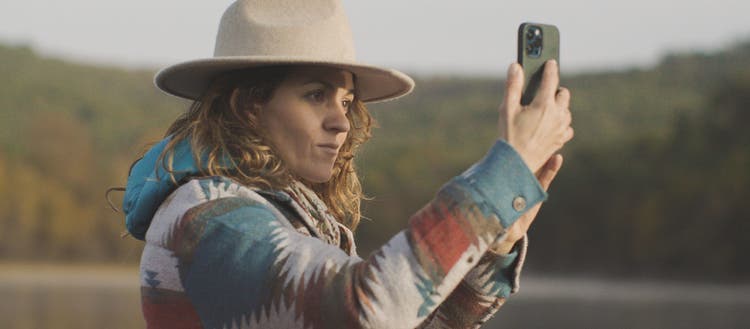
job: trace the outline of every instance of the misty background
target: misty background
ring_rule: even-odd
[[[502,100],[505,69],[515,60],[516,28],[523,21],[557,24],[561,32],[562,84],[572,90],[575,138],[563,151],[565,163],[530,233],[530,249],[520,288],[486,328],[743,328],[750,322],[750,264],[744,255],[750,248],[750,211],[745,204],[750,194],[750,111],[750,21],[744,17],[750,8],[749,2],[732,1],[528,2],[472,1],[345,1],[360,61],[406,71],[418,82],[413,94],[398,100],[369,106],[380,125],[357,159],[365,190],[373,199],[362,204],[365,217],[357,233],[360,255],[365,256],[395,234],[441,185],[479,159],[496,138],[497,107]],[[159,68],[185,60],[211,56],[218,22],[229,1],[73,1],[0,2],[0,228],[0,328],[141,328],[138,270],[142,242],[121,236],[124,217],[109,209],[102,194],[109,186],[124,186],[130,164],[151,143],[160,139],[168,125],[189,103],[162,93],[152,85],[153,75]],[[122,194],[113,194],[118,207]]]
[[[750,22],[746,18],[750,3],[739,0],[646,0],[612,1],[577,0],[563,1],[546,0],[526,1],[470,0],[465,1],[423,0],[399,1],[395,0],[367,1],[344,0],[343,4],[349,16],[359,60],[366,62],[424,74],[455,73],[501,77],[506,67],[515,60],[516,30],[519,23],[527,21],[556,24],[561,32],[561,58],[563,73],[652,65],[669,52],[716,49],[750,37]],[[43,54],[90,63],[153,69],[182,61],[211,56],[219,20],[224,10],[232,1],[165,0],[153,1],[145,0],[117,1],[108,0],[32,1],[7,1],[0,2],[0,39],[32,46]]]

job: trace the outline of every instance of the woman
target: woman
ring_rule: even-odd
[[[538,97],[525,109],[519,103],[524,76],[516,63],[510,67],[505,102],[500,106],[499,139],[484,159],[445,185],[430,203],[412,217],[405,229],[363,261],[357,254],[352,232],[358,224],[361,190],[353,164],[354,151],[369,137],[371,117],[362,103],[399,97],[411,91],[414,82],[403,73],[359,64],[354,59],[350,33],[340,2],[332,0],[290,2],[238,0],[222,16],[214,57],[175,65],[156,74],[156,84],[169,93],[195,100],[190,109],[170,126],[166,137],[132,166],[124,202],[127,228],[134,237],[147,241],[141,261],[143,311],[149,328],[354,328],[477,327],[491,316],[516,287],[525,252],[525,233],[563,160],[555,152],[571,138],[568,90],[557,90],[557,67],[550,61]]]

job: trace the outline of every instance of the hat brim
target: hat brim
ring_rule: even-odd
[[[173,65],[163,69],[156,74],[155,79],[156,86],[169,94],[193,100],[199,99],[203,93],[216,78],[226,73],[237,70],[274,65],[316,65],[340,68],[348,71],[355,75],[360,99],[364,102],[373,102],[391,100],[407,94],[413,90],[414,82],[410,77],[399,71],[356,63],[336,62],[331,62],[292,57],[286,58],[275,56],[271,57],[259,56],[238,56],[236,57],[218,57],[193,60]]]

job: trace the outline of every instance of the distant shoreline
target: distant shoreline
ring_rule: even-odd
[[[559,299],[567,299],[614,302],[676,303],[688,303],[737,304],[750,305],[750,284],[739,284],[717,283],[708,281],[702,282],[668,281],[661,279],[645,279],[597,278],[554,276],[522,276],[520,282],[520,290],[513,298],[518,300]]]
[[[139,268],[137,264],[87,264],[75,263],[71,264],[57,263],[44,263],[18,262],[16,263],[0,263],[0,287],[7,285],[18,286],[92,287],[135,288],[139,287],[139,278],[138,274]]]
[[[531,301],[543,299],[603,301],[618,302],[693,303],[750,304],[750,284],[728,284],[705,282],[678,282],[659,280],[631,280],[600,278],[522,275],[521,280],[521,289],[512,299],[520,301]],[[0,288],[8,287],[61,288],[122,289],[138,290],[139,284],[138,265],[112,264],[10,263],[0,263]]]

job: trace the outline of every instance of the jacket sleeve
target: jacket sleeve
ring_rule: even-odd
[[[520,272],[522,268],[527,246],[527,236],[520,240],[509,254],[503,255],[487,251],[475,267],[469,271],[463,280],[449,296],[419,327],[432,329],[441,328],[479,328],[499,310],[511,293],[517,292],[519,285]]]
[[[317,328],[333,326],[351,328],[414,328],[424,321],[440,304],[444,302],[477,264],[486,261],[494,267],[499,260],[483,258],[489,244],[503,237],[505,230],[526,210],[546,198],[546,194],[516,152],[502,141],[498,141],[484,159],[440,189],[435,198],[411,218],[407,227],[364,260],[346,255],[343,251],[318,239],[307,237],[280,223],[266,206],[251,200],[234,197],[212,200],[190,209],[177,222],[168,237],[167,244],[177,257],[180,278],[187,294],[206,328],[264,327]]]

